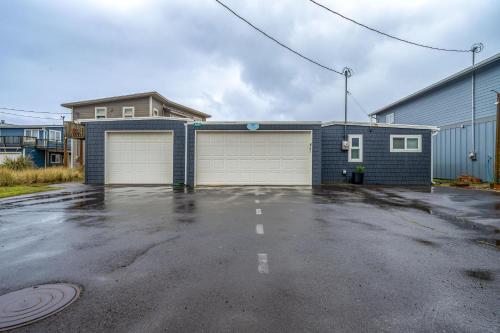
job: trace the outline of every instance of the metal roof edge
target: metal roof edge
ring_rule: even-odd
[[[390,109],[411,99],[424,94],[432,90],[472,72],[473,70],[477,70],[488,65],[500,60],[500,53],[499,53],[482,61],[473,66],[468,67],[439,81],[436,82],[424,88],[406,96],[391,103],[369,114],[369,116],[372,116],[382,112]]]
[[[439,127],[435,126],[423,125],[398,124],[392,124],[363,122],[349,122],[345,123],[342,121],[330,121],[328,122],[323,122],[322,127],[330,126],[335,125],[343,125],[347,124],[349,126],[364,126],[368,127],[387,128],[397,128],[418,129],[425,129],[435,131],[439,131]]]
[[[302,125],[300,124],[307,125],[320,125],[323,123],[320,121],[260,121],[251,120],[247,121],[208,121],[202,122],[202,124],[207,125],[219,125],[217,124],[226,125],[231,125],[229,124],[239,125],[253,123],[255,123],[263,125],[284,125],[288,124],[293,125]]]
[[[61,124],[57,124],[59,125],[53,124],[44,124],[28,125],[24,125],[4,124],[0,124],[0,129],[15,128],[31,128],[35,129],[47,127],[65,127]]]

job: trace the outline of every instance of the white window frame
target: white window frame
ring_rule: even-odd
[[[55,130],[49,130],[49,135],[48,137],[49,141],[53,141],[60,142],[62,141],[62,135],[61,131]]]
[[[348,155],[348,162],[356,163],[360,163],[363,162],[363,135],[361,134],[349,134],[348,137],[349,146]],[[359,158],[356,159],[352,158],[351,153],[353,147],[352,146],[352,139],[354,138],[358,138],[359,140],[359,147],[356,147],[356,149],[359,149]]]
[[[50,154],[50,163],[53,164],[61,164],[62,162],[62,158],[60,154],[52,154],[54,153]],[[58,159],[54,160],[54,158],[55,157]]]
[[[386,124],[394,124],[395,122],[395,114],[393,113],[391,113],[386,115]]]
[[[122,117],[125,118],[131,118],[135,117],[135,107],[133,106],[126,106],[122,107]],[[132,115],[126,115],[126,110],[132,110]]]
[[[24,136],[27,137],[33,137],[37,139],[43,139],[43,135],[40,138],[40,134],[42,131],[42,135],[43,134],[43,130],[39,129],[25,129],[24,132]],[[32,135],[34,130],[35,132],[36,130],[37,134],[36,136]],[[28,130],[30,133],[30,135],[28,135]]]
[[[154,108],[153,109],[153,115],[154,117],[158,117],[159,115],[159,111],[156,107]]]
[[[404,152],[417,153],[421,153],[422,151],[422,135],[404,135],[396,134],[394,135],[390,135],[390,152]],[[404,138],[405,146],[403,149],[394,148],[393,146],[393,142],[394,138]],[[408,139],[418,139],[418,148],[416,149],[409,149],[407,143]]]
[[[95,107],[95,119],[103,119],[107,118],[107,107]],[[98,115],[98,111],[99,113],[100,111],[104,111],[104,115]]]

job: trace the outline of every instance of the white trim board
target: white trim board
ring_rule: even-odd
[[[374,123],[364,122],[349,122],[345,123],[340,121],[332,121],[328,122],[323,122],[322,127],[337,125],[357,126],[361,126],[377,128],[377,127],[386,128],[397,128],[418,129],[425,129],[434,131],[438,131],[439,127],[434,126],[420,125],[397,124]]]

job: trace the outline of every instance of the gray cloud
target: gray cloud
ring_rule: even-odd
[[[1,106],[59,112],[61,102],[151,90],[157,90],[169,98],[212,114],[218,120],[282,119],[327,120],[343,118],[343,78],[315,67],[265,39],[211,0],[173,0],[49,1],[0,1],[0,12],[10,14],[4,16],[0,36],[0,102]],[[353,67],[355,74],[350,81],[350,90],[369,112],[442,78],[469,65],[471,60],[467,54],[440,53],[401,44],[365,30],[328,13],[306,1],[225,1],[238,12],[282,41],[327,65],[340,69],[345,66]],[[497,33],[500,8],[493,0],[474,1],[380,1],[374,2],[323,0],[325,4],[361,21],[397,35],[438,46],[468,48],[473,42],[482,41],[487,45],[479,60],[497,53],[500,43]],[[365,113],[351,102],[350,120],[367,120]],[[2,119],[18,123],[39,121],[1,115]]]

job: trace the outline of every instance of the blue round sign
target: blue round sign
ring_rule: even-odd
[[[250,123],[248,124],[247,125],[247,129],[253,131],[259,129],[259,124],[257,123]]]

